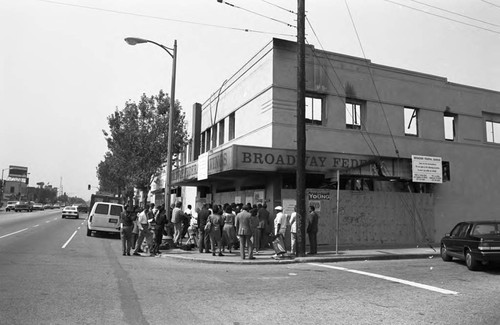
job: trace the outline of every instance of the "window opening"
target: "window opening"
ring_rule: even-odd
[[[355,103],[347,101],[345,106],[346,122],[346,127],[349,129],[361,129],[361,106],[359,103]]]
[[[404,110],[405,135],[418,136],[418,110],[413,108],[409,108],[405,107]]]
[[[305,100],[305,122],[309,124],[320,125],[322,125],[323,105],[323,100],[322,98],[314,97],[306,97]]]
[[[455,129],[455,115],[445,113],[444,118],[444,126],[445,140],[450,141],[454,141],[456,136]]]
[[[486,121],[486,138],[487,142],[494,143],[500,143],[500,123],[495,122],[491,121]]]

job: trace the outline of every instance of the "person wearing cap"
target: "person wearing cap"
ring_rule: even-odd
[[[280,205],[275,207],[276,215],[274,221],[275,235],[276,237],[280,236],[284,242],[286,231],[287,219],[285,214],[283,213],[283,209]],[[275,254],[273,258],[277,258],[282,257],[286,254],[286,251],[284,252]],[[284,246],[283,248],[286,250]]]
[[[284,209],[280,206],[276,206],[278,207],[275,207],[276,212],[276,216],[274,220],[275,235],[282,235],[284,239],[286,232],[286,215],[282,212],[283,210]]]

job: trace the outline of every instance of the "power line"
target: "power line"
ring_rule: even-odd
[[[497,27],[500,27],[500,25],[492,23],[479,19],[478,19],[465,15],[452,11],[435,6],[424,3],[420,1],[414,0],[408,0],[422,5],[436,9],[442,11],[456,15],[462,17],[469,19],[486,24]]]
[[[273,6],[288,12],[296,15],[297,13],[294,11],[280,6],[273,3],[269,1],[264,0],[260,0],[262,1]]]
[[[132,16],[159,20],[166,21],[195,25],[210,27],[223,29],[263,34],[283,36],[286,37],[295,37],[295,35],[279,33],[270,32],[259,30],[226,26],[213,24],[203,23],[191,21],[176,19],[162,17],[142,14],[128,12],[116,10],[94,7],[82,5],[72,4],[50,0],[37,0],[43,2],[59,5],[81,8],[91,10],[106,12],[117,14]]]
[[[495,4],[488,1],[482,0],[481,1],[495,7],[500,8],[500,5]]]
[[[428,12],[428,11],[423,10],[413,7],[396,2],[389,0],[382,0],[384,1],[393,4],[397,5],[413,10],[427,14],[433,16],[443,19],[447,20],[461,24],[479,29],[491,32],[496,34],[500,34],[500,32],[487,28],[468,23],[454,19],[444,16]]]
[[[234,8],[242,10],[259,16],[279,23],[284,24],[289,27],[296,28],[298,28],[297,27],[286,22],[281,20],[270,17],[248,9],[235,5],[226,1],[218,0],[218,2],[223,3]]]
[[[382,103],[378,89],[376,86],[373,74],[371,69],[369,65],[367,63],[368,72],[369,70],[370,75],[379,103],[381,106],[384,117],[390,134],[397,157],[399,158],[399,151],[395,142],[394,136],[393,136],[384,107],[383,103]],[[347,8],[354,30],[364,58],[366,61],[366,57],[364,49],[360,38],[353,18],[348,4],[346,0],[345,0],[345,4]]]

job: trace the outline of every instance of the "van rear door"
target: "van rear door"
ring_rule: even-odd
[[[110,210],[117,210],[115,209],[109,209],[114,207],[108,203],[96,203],[95,211],[92,217],[92,227],[99,228],[114,228],[118,227],[119,221],[119,216],[113,215],[110,214]]]

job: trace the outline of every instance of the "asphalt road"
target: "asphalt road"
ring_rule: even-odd
[[[481,272],[471,272],[460,262],[446,263],[438,259],[272,265],[208,264],[180,261],[166,257],[125,257],[121,255],[121,242],[114,236],[86,236],[84,219],[61,219],[60,211],[49,210],[44,212],[16,213],[0,212],[0,324],[498,324],[500,317],[498,294],[500,290],[500,268],[487,268]]]

